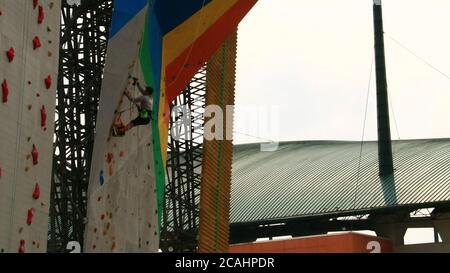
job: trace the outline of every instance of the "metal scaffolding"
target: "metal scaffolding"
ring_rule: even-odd
[[[184,115],[181,111],[171,117],[169,129],[173,132],[177,132],[178,140],[173,134],[169,134],[167,168],[167,177],[165,191],[163,222],[161,233],[161,242],[160,246],[163,251],[174,252],[192,252],[196,250],[198,237],[200,186],[201,177],[203,133],[206,85],[206,64],[193,78],[187,86],[170,107],[184,107]],[[190,124],[182,123],[181,119],[187,119],[191,121]]]
[[[81,1],[81,6],[69,5],[66,1],[62,1],[60,54],[58,88],[57,95],[53,168],[50,208],[48,247],[48,252],[65,252],[67,243],[71,241],[76,241],[83,245],[83,239],[87,202],[87,189],[89,177],[97,111],[110,26],[112,13],[113,0],[103,0],[91,1]]]

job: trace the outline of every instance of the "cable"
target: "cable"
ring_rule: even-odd
[[[386,36],[393,41],[398,45],[420,60],[431,68],[439,73],[445,77],[450,80],[450,76],[449,76],[434,66],[429,62],[415,53],[407,47],[391,36],[390,35],[385,33]]]
[[[362,134],[360,148],[358,163],[357,174],[356,184],[353,203],[351,207],[355,207],[358,193],[358,189],[360,181],[361,165],[362,160],[362,156],[364,141],[366,125],[368,109],[369,100],[371,87],[373,70],[374,62],[374,56],[372,56],[371,66],[370,67],[369,80],[367,93],[365,109],[364,117]],[[352,232],[353,230],[353,223],[352,221],[351,230]]]
[[[398,125],[395,113],[393,101],[392,101],[390,93],[388,91],[389,101],[390,107],[392,112],[395,126],[398,138],[398,140],[402,140],[401,139],[399,132]]]
[[[235,133],[251,137],[261,140],[269,141],[270,142],[274,142],[273,140],[269,139],[263,138],[256,136],[244,133],[236,131],[233,131],[233,133]]]

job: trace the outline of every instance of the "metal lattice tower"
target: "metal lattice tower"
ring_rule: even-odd
[[[201,170],[203,153],[202,149],[203,143],[203,132],[206,85],[206,66],[203,66],[171,106],[171,108],[184,105],[187,108],[191,122],[190,128],[180,126],[174,127],[183,117],[181,113],[175,117],[171,115],[169,130],[176,129],[183,131],[178,140],[174,139],[169,133],[167,168],[167,177],[165,191],[165,200],[163,220],[163,225],[161,233],[161,244],[160,246],[163,251],[176,252],[192,252],[196,250],[198,235]]]
[[[62,1],[60,54],[59,73],[56,112],[54,152],[49,227],[48,252],[64,252],[68,241],[78,241],[82,246],[87,203],[87,192],[98,104],[112,13],[113,0],[98,0],[96,1],[81,1],[81,6],[69,6],[66,1]]]

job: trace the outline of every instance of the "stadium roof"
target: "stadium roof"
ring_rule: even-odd
[[[280,143],[279,149],[274,152],[260,152],[260,144],[235,145],[232,182],[231,207],[231,224],[258,222],[316,216],[327,216],[354,213],[374,212],[378,210],[408,206],[420,208],[443,204],[450,204],[450,139],[432,139],[428,140],[413,140],[393,141],[395,177],[381,180],[378,176],[377,142],[365,142],[362,148],[361,164],[359,169],[361,142],[343,142],[321,141],[293,142]]]

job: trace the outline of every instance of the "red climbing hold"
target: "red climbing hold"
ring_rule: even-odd
[[[2,176],[2,170],[0,166],[0,179]]]
[[[38,24],[42,24],[44,20],[45,16],[44,14],[44,10],[42,6],[40,4],[39,7],[39,11],[38,20]]]
[[[41,127],[45,127],[46,126],[46,122],[47,116],[46,110],[44,105],[43,104],[40,111],[41,113]]]
[[[11,47],[7,52],[8,61],[11,62],[14,60],[15,55],[15,51],[13,47]]]
[[[36,8],[38,4],[38,0],[33,0],[33,9],[37,9]]]
[[[108,153],[107,156],[106,161],[107,159],[107,163],[111,163],[113,158],[113,154],[112,153]]]
[[[38,152],[36,147],[33,143],[32,151],[31,156],[32,154],[33,161],[33,165],[37,165],[38,163]]]
[[[52,85],[52,78],[49,74],[45,80],[45,85],[47,89],[50,89]]]
[[[5,79],[2,84],[2,102],[5,103],[8,101],[9,90],[8,83]]]
[[[27,216],[27,224],[30,225],[32,224],[33,218],[35,211],[35,209],[34,208],[30,208],[28,211]]]
[[[35,186],[34,190],[32,195],[33,199],[38,200],[40,196],[40,187],[38,183],[36,183]]]
[[[35,50],[40,47],[41,47],[41,42],[38,36],[36,36],[33,40],[33,49]]]
[[[18,251],[20,253],[25,253],[25,242],[24,240],[20,240],[20,245]]]

